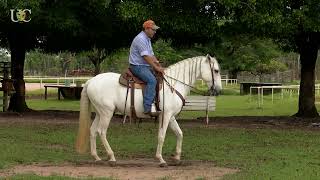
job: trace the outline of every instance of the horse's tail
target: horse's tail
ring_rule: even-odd
[[[91,111],[90,104],[91,104],[87,94],[87,90],[89,80],[84,86],[82,91],[81,94],[80,107],[79,126],[77,139],[76,144],[76,151],[81,154],[87,152],[89,144],[90,129],[91,121]]]

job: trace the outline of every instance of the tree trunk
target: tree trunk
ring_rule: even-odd
[[[24,71],[24,63],[27,44],[27,39],[26,35],[22,32],[11,32],[8,36],[9,43],[11,52],[11,77],[13,80],[13,84],[15,89],[15,93],[11,96],[8,110],[10,111],[19,112],[24,112],[29,109],[27,106],[25,99],[25,92]]]
[[[259,73],[258,75],[259,79],[259,83],[262,83],[263,82],[263,78],[261,77],[263,77],[262,73]]]
[[[319,115],[315,106],[315,66],[317,58],[318,51],[319,45],[316,39],[318,39],[310,34],[306,34],[303,38],[302,37],[298,43],[299,51],[300,55],[301,73],[300,89],[299,100],[299,109],[295,116],[300,117],[318,117]]]

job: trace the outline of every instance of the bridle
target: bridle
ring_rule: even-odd
[[[212,68],[215,68],[211,64],[211,58],[209,58],[209,62],[210,68],[212,79],[212,85],[210,89],[210,90],[214,91],[215,90],[215,86],[213,85],[215,85],[214,72],[213,73],[214,69]]]
[[[213,95],[208,91],[203,91],[193,86],[191,86],[188,84],[177,79],[172,77],[165,74],[165,76],[178,82],[182,83],[182,84],[191,88],[197,91],[193,91],[194,93],[205,96],[208,96]],[[212,80],[212,87],[211,85],[210,90],[214,90],[215,89],[214,84],[215,86],[214,79],[214,73],[213,66],[211,64],[211,58],[209,58],[209,62],[211,74]],[[164,79],[164,80],[169,87],[172,88],[173,88],[165,78]],[[201,71],[201,65],[200,67],[200,73]]]
[[[208,59],[210,59],[209,62],[210,68],[212,79],[212,85],[209,91],[206,92],[205,92],[187,84],[186,83],[179,80],[175,78],[169,76],[165,74],[164,73],[163,79],[171,90],[173,92],[175,91],[182,101],[183,104],[179,113],[178,113],[179,115],[182,110],[182,108],[185,104],[185,100],[180,93],[176,90],[175,89],[168,81],[164,76],[165,76],[178,82],[182,83],[182,84],[187,86],[193,89],[199,91],[197,92],[193,91],[194,93],[199,94],[205,96],[211,96],[212,94],[210,91],[211,89],[214,93],[214,77],[213,66],[211,64],[211,58]],[[165,97],[164,90],[164,86],[162,86],[163,90],[163,106],[164,108],[164,95]],[[161,128],[163,127],[164,117],[163,115],[162,118]],[[201,64],[200,66],[200,74],[201,72]],[[164,109],[163,108],[163,113],[164,113]],[[215,93],[213,94],[214,95],[215,95]]]

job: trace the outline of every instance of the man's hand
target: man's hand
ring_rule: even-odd
[[[156,65],[161,66],[160,62],[157,60],[155,62]]]
[[[155,69],[156,71],[161,73],[164,74],[166,73],[164,71],[165,69],[159,66],[158,65]]]
[[[161,73],[164,74],[164,68],[162,68],[158,60],[153,56],[143,56],[145,61],[153,67],[156,71]]]

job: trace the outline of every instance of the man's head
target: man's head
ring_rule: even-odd
[[[156,25],[155,25],[154,21],[150,20],[146,21],[143,23],[143,25],[144,31],[149,38],[153,38],[153,37],[155,34],[157,29],[158,29],[160,28]]]

